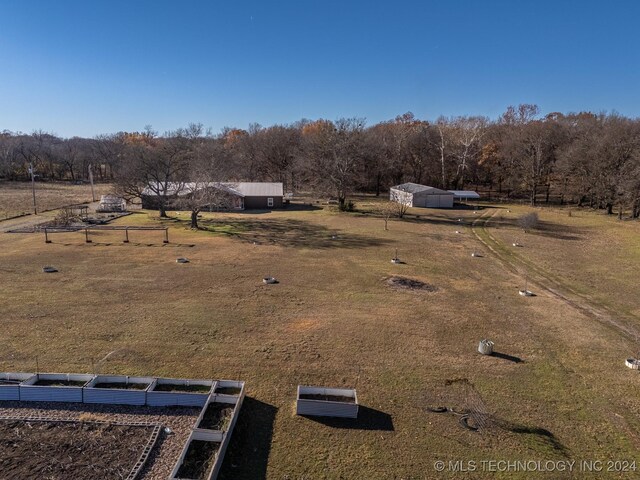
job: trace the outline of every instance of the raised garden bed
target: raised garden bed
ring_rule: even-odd
[[[158,378],[151,386],[147,393],[147,404],[153,406],[181,405],[184,406],[204,406],[210,393],[216,382],[209,380],[196,380],[178,379]]]
[[[86,387],[84,393],[84,402],[89,403],[124,404],[127,405],[145,405],[147,391],[154,380],[152,377],[133,377],[117,375],[113,376],[101,375],[97,375]]]
[[[214,390],[214,394],[227,395],[240,395],[242,391],[243,382],[234,381],[230,380],[221,380],[218,381]]]
[[[358,402],[355,389],[328,388],[311,386],[298,386],[297,397],[297,404],[296,413],[300,415],[357,418],[358,412]]]
[[[120,382],[115,382],[111,383],[107,382],[101,382],[103,383],[98,383],[92,386],[92,388],[113,389],[139,390],[144,390],[149,387],[147,383],[143,384]]]
[[[226,431],[228,428],[232,418],[235,406],[235,404],[226,403],[213,401],[207,404],[208,405],[204,409],[197,425],[198,429],[214,430],[219,431]]]
[[[75,402],[78,403],[83,403],[83,387],[95,377],[89,374],[41,373],[43,374],[37,374],[26,380],[20,386],[20,400],[27,401]]]
[[[35,375],[31,373],[15,373],[9,372],[0,374],[0,400],[20,400],[20,391],[19,384],[29,379]]]
[[[220,443],[192,439],[185,451],[179,467],[172,478],[181,479],[185,479],[202,480],[210,478],[217,455],[220,449]]]

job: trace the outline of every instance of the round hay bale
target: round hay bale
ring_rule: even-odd
[[[522,289],[524,290],[519,290],[519,295],[527,297],[531,297],[536,295],[535,294],[529,290],[526,290]]]
[[[266,284],[275,284],[279,282],[273,277],[269,276],[268,276],[263,278],[263,283]]]

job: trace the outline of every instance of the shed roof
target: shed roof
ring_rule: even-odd
[[[409,182],[394,186],[390,188],[396,190],[397,190],[409,193],[423,193],[429,195],[452,195],[451,191],[442,190],[435,187],[427,186]]]
[[[459,199],[478,199],[481,197],[480,196],[477,192],[473,191],[463,190],[450,190],[448,191],[454,194],[454,198]]]

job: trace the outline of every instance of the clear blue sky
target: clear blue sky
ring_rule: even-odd
[[[411,110],[420,118],[434,119],[441,115],[479,114],[496,117],[510,104],[537,103],[543,111],[615,110],[629,116],[640,116],[640,1],[543,0],[335,1],[263,1],[0,0],[0,129],[27,131],[42,129],[66,136],[140,130],[148,123],[161,132],[199,121],[217,131],[225,125],[246,128],[251,121],[267,125],[307,118],[366,117],[371,124]]]

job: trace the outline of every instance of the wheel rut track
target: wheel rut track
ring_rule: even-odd
[[[483,214],[472,222],[471,229],[474,235],[501,263],[511,274],[521,277],[528,276],[528,281],[536,286],[540,291],[544,291],[561,300],[586,315],[634,340],[640,337],[640,330],[628,324],[637,322],[638,318],[621,315],[604,306],[594,304],[593,300],[587,298],[570,287],[555,279],[543,269],[521,259],[517,254],[512,252],[504,253],[500,251],[501,243],[487,230],[487,225],[497,212],[494,210],[490,215]],[[623,318],[624,322],[615,318]]]

